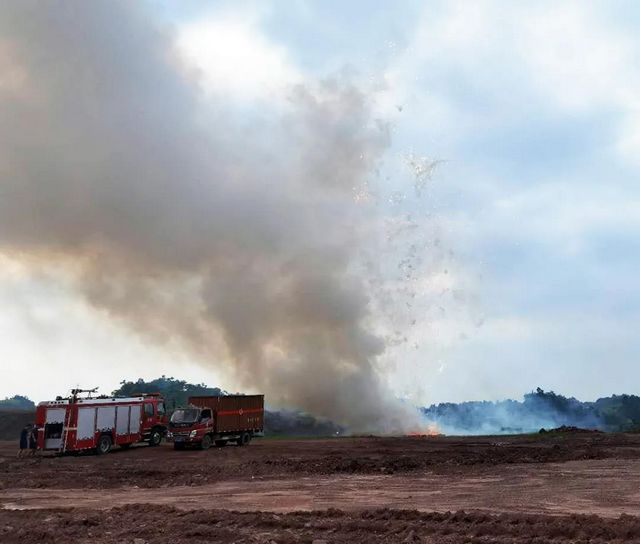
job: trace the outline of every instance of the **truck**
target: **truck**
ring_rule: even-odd
[[[167,434],[167,439],[173,442],[174,449],[179,450],[189,446],[196,447],[205,450],[213,445],[222,446],[232,443],[242,446],[248,445],[252,438],[263,434],[264,426],[264,395],[221,395],[219,396],[195,396],[189,397],[187,407],[176,409],[171,417]]]
[[[57,397],[56,400],[40,402],[36,409],[37,448],[41,450],[56,453],[91,451],[101,454],[106,454],[115,446],[127,448],[136,443],[145,442],[152,446],[158,446],[167,430],[167,419],[164,400],[160,394],[142,394],[130,397],[92,396],[96,392],[97,388],[89,390],[73,389],[70,396],[65,398]],[[88,393],[86,397],[80,397],[80,393]]]

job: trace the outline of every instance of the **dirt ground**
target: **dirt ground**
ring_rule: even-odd
[[[583,542],[640,541],[640,478],[640,436],[591,433],[552,433],[544,435],[509,437],[350,438],[315,440],[257,440],[245,448],[228,446],[207,451],[175,451],[166,444],[156,449],[143,446],[102,456],[89,455],[16,459],[14,443],[0,443],[0,542],[128,542],[134,544],[162,542],[263,542],[267,543],[322,542]]]
[[[10,442],[0,442],[0,489],[12,487],[65,488],[87,488],[98,489],[124,486],[157,487],[200,485],[222,481],[264,477],[273,478],[341,474],[418,474],[428,472],[443,474],[466,472],[469,467],[484,467],[519,463],[531,464],[600,459],[640,459],[640,435],[618,435],[593,433],[502,437],[418,437],[384,438],[375,437],[305,440],[272,440],[256,439],[246,448],[231,446],[216,448],[203,452],[198,450],[174,451],[167,443],[159,448],[150,448],[144,445],[126,451],[117,449],[107,456],[83,455],[20,460],[15,459],[15,444]]]
[[[472,543],[481,544],[510,543],[629,542],[640,541],[640,519],[624,515],[614,520],[582,515],[552,517],[538,515],[488,514],[459,512],[449,513],[424,513],[413,510],[369,510],[354,512],[335,510],[281,514],[266,512],[239,513],[222,510],[203,510],[181,511],[169,507],[153,508],[137,505],[100,512],[79,510],[67,511],[53,510],[33,512],[16,512],[0,511],[0,541],[6,544],[78,542],[184,544],[201,543],[307,543],[311,544],[340,543],[358,544],[383,543]]]

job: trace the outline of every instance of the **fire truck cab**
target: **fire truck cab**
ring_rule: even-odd
[[[135,443],[146,442],[151,446],[159,445],[167,429],[167,421],[164,400],[159,394],[145,394],[138,396],[125,398],[105,396],[91,397],[96,390],[84,390],[74,389],[70,397],[41,402],[36,409],[37,445],[41,450],[59,453],[93,450],[100,454],[108,453],[113,446],[128,447]],[[80,398],[79,393],[90,393],[87,397]]]

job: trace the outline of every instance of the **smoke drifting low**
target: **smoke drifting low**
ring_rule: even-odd
[[[550,430],[562,427],[569,427],[617,432],[635,430],[638,425],[638,409],[640,398],[626,395],[601,398],[594,402],[585,402],[537,388],[535,392],[525,394],[523,401],[507,400],[494,402],[482,401],[465,402],[458,404],[450,403],[434,405],[422,410],[429,420],[435,422],[440,430],[449,435],[481,435],[531,433],[543,429]]]
[[[42,3],[22,1],[4,3],[0,18],[0,252],[43,267],[53,262],[66,267],[76,279],[78,292],[101,310],[155,341],[190,352],[192,356],[229,374],[244,388],[266,392],[271,403],[304,409],[358,430],[397,431],[417,424],[417,414],[392,397],[381,381],[375,365],[386,345],[372,332],[369,297],[355,261],[376,220],[370,208],[353,204],[353,189],[363,185],[390,142],[386,125],[373,117],[368,97],[348,82],[337,79],[295,86],[278,110],[247,113],[239,120],[229,113],[224,96],[203,96],[198,89],[197,76],[183,65],[170,35],[154,26],[138,4],[109,2]]]

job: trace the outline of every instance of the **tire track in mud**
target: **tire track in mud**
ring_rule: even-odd
[[[422,475],[341,475],[270,479],[230,480],[198,486],[175,486],[164,488],[146,488],[128,487],[101,489],[8,489],[0,490],[0,503],[3,509],[81,508],[102,509],[139,504],[171,506],[182,510],[223,509],[227,510],[284,512],[322,510],[332,508],[348,511],[386,508],[441,512],[460,510],[497,512],[552,514],[595,514],[605,517],[616,517],[621,514],[640,515],[640,460],[597,460],[537,465],[526,464],[484,468],[467,475],[426,474]]]
[[[623,515],[613,520],[591,515],[554,516],[517,514],[492,515],[479,512],[464,512],[426,513],[410,510],[377,509],[352,512],[334,509],[310,512],[296,512],[281,514],[266,512],[236,512],[224,510],[199,510],[183,511],[167,506],[134,505],[106,510],[73,509],[69,510],[9,511],[0,509],[0,542],[7,544],[77,542],[97,544],[192,544],[202,542],[232,544],[237,543],[274,544],[369,544],[373,542],[412,544],[476,544],[585,543],[640,542],[640,517]]]

